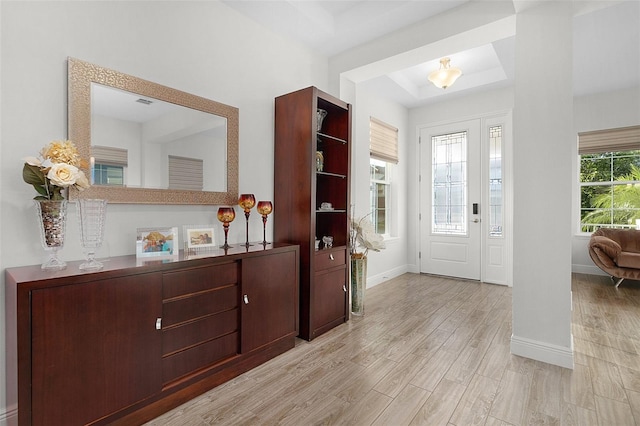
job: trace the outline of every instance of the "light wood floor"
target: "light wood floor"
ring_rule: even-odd
[[[608,278],[575,274],[572,281],[574,306],[573,323],[575,370],[570,370],[511,355],[509,349],[511,330],[511,288],[416,274],[406,274],[367,290],[365,317],[357,317],[311,342],[300,340],[294,349],[152,421],[148,425],[305,425],[328,424],[351,425],[575,425],[640,425],[640,281],[626,281],[616,291]]]

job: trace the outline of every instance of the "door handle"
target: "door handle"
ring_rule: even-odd
[[[245,294],[243,297],[243,300],[245,304],[249,304],[249,300],[248,295]]]
[[[480,221],[480,219],[476,218],[472,221],[475,223],[479,223]]]

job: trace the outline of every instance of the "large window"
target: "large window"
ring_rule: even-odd
[[[582,232],[592,232],[600,227],[627,228],[635,228],[640,217],[640,150],[604,152],[580,155],[581,228]]]
[[[632,228],[640,226],[640,156],[640,125],[621,128],[599,130],[579,133],[578,138],[580,161],[580,229],[584,232],[592,232],[601,227],[622,228]]]
[[[388,211],[389,207],[390,193],[390,164],[382,161],[371,158],[370,161],[370,208],[372,219],[376,233],[381,234],[389,234],[387,222],[389,217]]]
[[[398,129],[372,117],[370,120],[370,209],[372,222],[377,234],[387,235],[391,234],[390,224],[391,216],[391,180],[393,166],[398,163]]]

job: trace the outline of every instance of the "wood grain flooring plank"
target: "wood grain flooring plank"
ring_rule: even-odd
[[[416,414],[427,400],[432,393],[411,385],[406,385],[374,422],[373,425],[378,426],[386,426],[390,425],[399,426],[408,425]]]
[[[431,425],[435,426],[448,424],[450,419],[465,391],[466,387],[457,383],[444,379],[439,382],[439,384],[416,414],[410,424],[413,425]]]
[[[509,423],[516,425],[522,424],[525,406],[528,399],[532,377],[510,370],[506,370],[497,392],[496,398],[490,412],[491,416]]]
[[[484,425],[486,421],[497,391],[500,381],[479,375],[475,375],[464,393],[449,422],[454,425],[461,426]]]
[[[572,404],[585,409],[591,410],[595,410],[595,402],[590,371],[587,366],[580,364],[575,364],[573,370],[565,369],[562,370],[562,401],[568,404]]]

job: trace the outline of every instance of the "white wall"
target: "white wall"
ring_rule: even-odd
[[[326,58],[271,33],[217,1],[199,2],[15,2],[1,1],[0,5],[1,69],[1,101],[0,166],[0,236],[0,271],[8,267],[41,263],[42,253],[31,199],[36,195],[32,187],[22,181],[22,157],[36,155],[48,141],[67,137],[67,77],[66,58],[70,56],[237,107],[240,111],[240,153],[239,192],[252,192],[259,199],[273,199],[273,103],[276,96],[312,85],[328,91],[328,64]],[[178,225],[193,223],[213,223],[218,227],[214,206],[117,205],[108,205],[106,248],[107,255],[134,254],[135,227]],[[61,257],[66,260],[82,259],[75,209],[71,207],[67,238]],[[5,359],[4,326],[0,338],[0,425],[7,411],[16,408],[5,403]],[[231,224],[230,241],[244,241],[244,226]],[[261,237],[262,225],[256,213],[251,219],[250,236]],[[4,318],[4,273],[0,287],[0,318]]]
[[[571,3],[563,2],[554,3],[548,2],[517,14],[513,129],[514,133],[513,161],[514,179],[514,205],[512,323],[511,351],[515,354],[566,367],[573,368],[573,350],[571,328],[571,210],[572,175],[570,167],[575,136],[573,130],[572,39],[572,16]],[[549,79],[546,72],[548,63],[554,63],[554,71],[565,77],[561,79]]]
[[[371,287],[393,277],[401,275],[409,270],[407,250],[407,216],[412,210],[407,201],[407,172],[410,159],[408,146],[412,134],[408,126],[408,110],[396,103],[382,99],[360,85],[356,85],[354,108],[352,119],[353,128],[352,175],[351,183],[352,187],[351,203],[355,205],[355,217],[361,217],[369,213],[370,198],[369,177],[369,123],[370,117],[374,117],[398,129],[399,162],[394,168],[391,196],[393,209],[391,213],[392,237],[386,240],[386,249],[379,252],[369,252],[367,266],[367,287]]]

